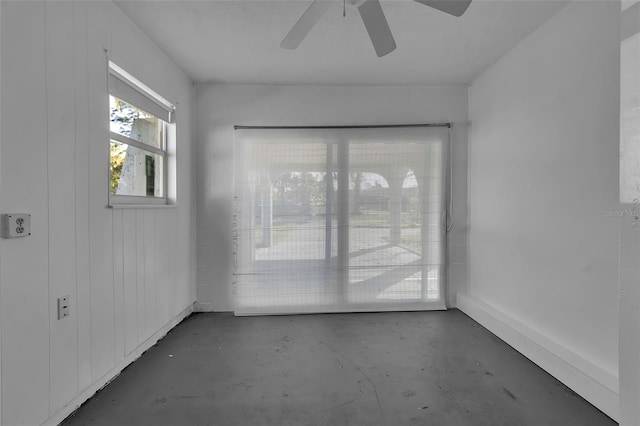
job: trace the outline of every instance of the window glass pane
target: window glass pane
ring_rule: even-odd
[[[163,191],[164,167],[164,160],[163,156],[128,145],[115,140],[111,140],[110,147],[110,168],[111,172],[110,185],[110,194],[115,195],[159,197],[164,197]]]
[[[163,121],[155,116],[120,99],[110,95],[110,129],[111,131],[160,149],[164,149],[162,133],[163,129]]]

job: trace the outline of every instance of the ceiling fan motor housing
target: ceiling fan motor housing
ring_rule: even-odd
[[[353,7],[358,7],[364,3],[365,3],[366,0],[345,0],[346,4]]]

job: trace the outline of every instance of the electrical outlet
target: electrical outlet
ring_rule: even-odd
[[[4,238],[12,238],[23,237],[31,235],[31,218],[30,214],[20,213],[12,213],[10,214],[4,214],[0,215],[0,235]]]
[[[58,320],[59,320],[68,316],[69,316],[70,312],[69,297],[68,295],[61,297],[57,299],[58,305]]]

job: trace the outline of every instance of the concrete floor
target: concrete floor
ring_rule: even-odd
[[[183,322],[68,419],[62,425],[144,425],[163,426],[220,425],[224,426],[283,425],[414,425],[453,426],[548,425],[569,426],[612,425],[617,424],[457,309],[444,312],[422,312],[252,317],[234,317],[229,314],[195,314]]]

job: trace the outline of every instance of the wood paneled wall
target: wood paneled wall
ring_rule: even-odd
[[[192,191],[191,107],[192,85],[188,77],[139,31],[111,2],[1,2],[1,76],[0,213],[23,212],[32,214],[32,236],[25,238],[0,241],[0,290],[1,424],[7,426],[52,424],[63,418],[105,381],[114,375],[191,309],[195,298],[195,233]],[[108,157],[107,56],[178,106],[177,131],[177,207],[148,209],[112,209],[107,207]],[[57,297],[70,295],[71,316],[57,321]]]

